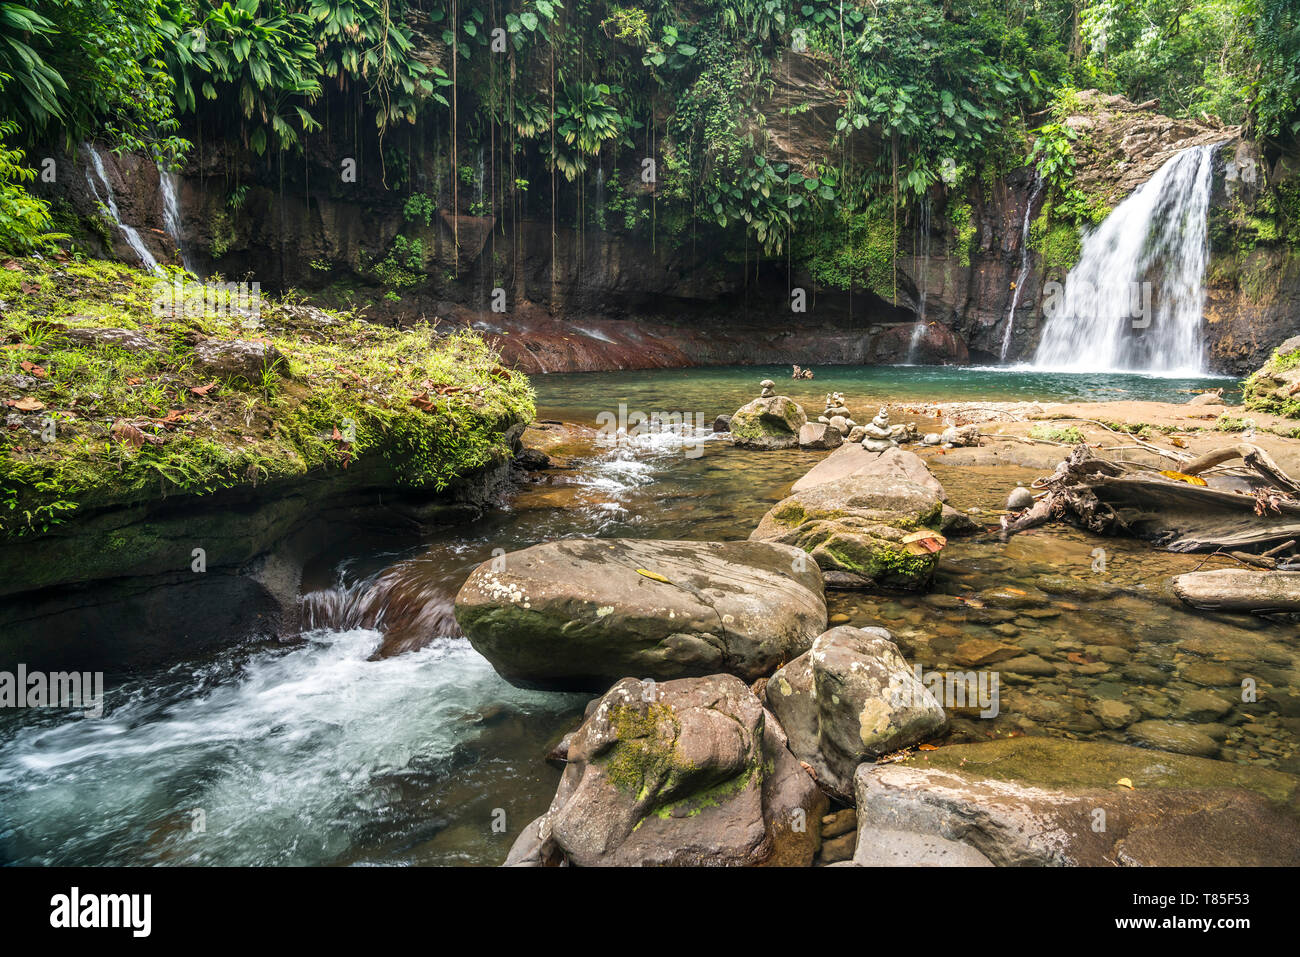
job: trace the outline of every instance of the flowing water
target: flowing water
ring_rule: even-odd
[[[187,255],[184,240],[182,214],[179,201],[178,178],[176,174],[170,171],[159,169],[160,190],[162,198],[163,218],[165,230],[175,247],[181,259],[183,267],[190,273],[194,273],[194,267]]]
[[[348,556],[308,570],[304,611],[315,629],[291,643],[236,641],[223,653],[194,659],[178,648],[174,664],[152,673],[108,675],[105,716],[97,719],[40,709],[0,715],[0,859],[15,863],[396,864],[499,864],[524,824],[545,810],[560,776],[543,755],[579,719],[586,696],[523,691],[504,683],[456,631],[450,601],[471,569],[494,553],[569,535],[739,540],[823,453],[738,451],[706,429],[678,428],[631,438],[607,435],[574,444],[572,467],[539,473],[516,491],[505,508],[472,525],[396,545],[353,542]],[[1179,727],[1211,741],[1222,759],[1300,771],[1300,650],[1295,628],[1243,617],[1194,615],[1162,598],[1161,581],[1195,566],[1201,557],[1158,553],[1139,543],[1044,528],[1003,543],[954,539],[945,551],[932,595],[829,594],[830,613],[889,626],[910,658],[927,669],[966,667],[976,637],[1033,662],[1032,674],[1005,675],[998,718],[982,721],[954,713],[953,741],[1031,733],[1134,741],[1117,722],[1181,715]],[[857,420],[869,419],[877,399],[970,398],[1174,397],[1179,381],[1141,376],[1044,376],[989,370],[843,368],[781,387],[812,409],[831,388],[846,392]],[[597,426],[599,413],[690,411],[707,421],[756,395],[758,380],[781,372],[752,367],[538,377],[539,416]],[[956,506],[983,508],[990,524],[1010,487],[1037,474],[1027,470],[944,467],[940,456],[931,463]],[[1243,672],[1259,681],[1261,704],[1241,704],[1238,685]]]
[[[140,260],[142,266],[151,271],[160,272],[160,266],[144,244],[139,232],[133,227],[123,222],[116,201],[111,183],[107,176],[101,155],[93,144],[85,144],[85,148],[88,152],[94,175],[88,170],[86,176],[87,183],[95,199],[108,215],[114,225],[121,233]],[[96,176],[103,188],[102,195],[95,183]]]
[[[1197,146],[1179,152],[1118,206],[1098,228],[1084,237],[1078,264],[1069,272],[1062,295],[1043,297],[1047,321],[1033,364],[1043,370],[1089,371],[1143,370],[1165,374],[1196,375],[1204,368],[1201,326],[1204,301],[1203,279],[1208,257],[1207,223],[1215,146]]]
[[[1008,354],[1015,322],[1015,312],[1031,267],[1030,244],[1030,236],[1032,216],[1035,203],[1043,188],[1044,182],[1040,174],[1036,174],[1035,181],[1028,200],[1022,224],[1021,237],[1021,265],[1016,279],[1012,297],[1008,310],[1005,328],[1000,350],[1000,360],[1005,362]]]

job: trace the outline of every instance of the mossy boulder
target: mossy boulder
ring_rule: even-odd
[[[866,452],[843,456],[845,475],[837,468],[824,474],[840,476],[808,485],[802,478],[791,495],[769,510],[750,537],[751,541],[772,541],[797,547],[808,553],[822,569],[828,586],[921,589],[931,581],[943,540],[936,531],[942,520],[942,487],[931,477],[918,457],[896,448],[876,456]],[[918,535],[926,540],[925,545],[915,541]]]
[[[827,623],[820,571],[795,548],[767,543],[565,539],[507,554],[478,566],[456,596],[456,618],[475,648],[508,680],[518,685],[561,690],[601,690],[630,673],[660,680],[728,672],[752,681],[808,649]]]
[[[1250,376],[1243,385],[1243,402],[1249,410],[1300,420],[1300,335],[1287,340],[1276,349],[1265,365]]]
[[[661,682],[623,678],[601,698],[569,741],[566,770],[547,814],[527,826],[505,862],[517,866],[563,863],[585,866],[697,866],[810,865],[820,842],[820,820],[828,802],[788,749],[783,731],[743,681],[727,674]]]
[[[742,407],[733,414],[730,421],[730,431],[734,445],[747,449],[764,450],[798,448],[800,431],[808,420],[805,412],[796,402],[785,396],[777,395],[769,397],[756,399]]]
[[[786,730],[793,753],[813,768],[822,787],[844,801],[853,801],[853,776],[858,764],[911,746],[940,734],[948,723],[943,708],[912,671],[886,629],[839,626],[819,635],[811,649],[774,673],[765,686],[766,704]]]
[[[1295,865],[1300,862],[1300,823],[1295,800],[1300,779],[1278,771],[1109,743],[1035,737],[950,746],[917,754],[895,765],[861,765],[855,775],[859,827],[858,858],[861,863],[876,863],[873,849],[896,846],[898,834],[962,844],[997,865],[1116,865],[1187,866]]]

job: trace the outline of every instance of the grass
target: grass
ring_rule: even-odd
[[[1030,438],[1067,444],[1076,445],[1085,441],[1083,433],[1076,427],[1071,426],[1055,428],[1043,425],[1034,425],[1029,432]]]
[[[158,308],[156,277],[117,263],[18,259],[0,266],[0,478],[0,539],[47,531],[88,507],[144,501],[172,494],[199,494],[315,473],[339,472],[363,462],[396,485],[442,490],[458,477],[510,453],[503,432],[510,425],[533,417],[533,392],[525,376],[500,367],[497,355],[475,332],[444,332],[426,323],[402,331],[365,322],[350,314],[300,308],[294,303],[263,300],[257,322],[225,310],[223,298],[201,310]],[[215,377],[199,369],[194,346],[205,340],[257,340],[277,349],[284,359],[249,379]],[[130,329],[149,337],[157,352],[77,344],[66,333],[86,327]],[[203,395],[191,390],[213,384]]]

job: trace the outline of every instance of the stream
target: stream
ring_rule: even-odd
[[[667,431],[578,450],[574,468],[543,472],[517,490],[504,508],[473,525],[397,546],[357,543],[352,555],[325,558],[309,577],[304,603],[317,627],[293,643],[239,642],[211,657],[178,659],[155,673],[108,676],[103,719],[44,708],[0,716],[0,862],[26,864],[420,865],[500,863],[523,826],[546,809],[561,774],[544,754],[580,717],[588,696],[524,691],[506,684],[455,630],[450,600],[471,570],[494,553],[568,535],[706,539],[744,539],[769,507],[825,452],[743,452],[706,428]],[[1195,567],[1201,557],[1155,552],[1142,544],[1049,527],[1019,536],[1007,544],[954,539],[945,550],[933,591],[923,596],[828,592],[829,613],[890,627],[908,658],[925,668],[966,667],[974,639],[1012,649],[1026,672],[1002,676],[1000,715],[990,721],[954,714],[951,742],[1022,733],[1101,738],[1213,754],[1222,759],[1300,772],[1300,713],[1289,690],[1300,686],[1300,642],[1295,628],[1246,617],[1191,614],[1162,597],[1163,578]],[[601,412],[696,412],[706,424],[757,395],[759,379],[771,377],[815,417],[827,390],[843,390],[859,422],[869,419],[878,401],[1180,399],[1182,389],[1234,381],[1115,374],[1075,375],[922,367],[850,368],[822,370],[815,381],[790,382],[788,369],[690,369],[538,377],[538,418],[596,425]],[[997,510],[1011,487],[1038,474],[1026,469],[946,467],[931,463],[954,506]],[[1257,680],[1261,703],[1242,704],[1238,687],[1243,672]],[[1132,723],[1175,719],[1176,723],[1135,739]]]

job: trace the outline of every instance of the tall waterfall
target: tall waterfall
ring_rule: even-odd
[[[1135,190],[1097,228],[1083,238],[1079,263],[1069,272],[1062,294],[1044,296],[1047,321],[1034,361],[1035,367],[1068,371],[1145,371],[1163,374],[1197,374],[1203,371],[1202,317],[1204,301],[1203,279],[1208,257],[1207,218],[1211,191],[1214,144],[1185,149],[1166,162],[1147,183]]]
[[[88,169],[86,179],[89,187],[97,202],[104,208],[114,224],[140,259],[142,265],[151,271],[160,272],[160,268],[156,260],[149,251],[135,228],[123,222],[116,203],[112,186],[107,176],[102,158],[96,148],[91,144],[86,144],[93,170],[94,177]],[[96,175],[105,190],[102,195],[94,182]]]
[[[1028,200],[1022,224],[1021,237],[1021,266],[1017,276],[1009,308],[1000,351],[1000,359],[1005,362],[1011,342],[1015,319],[1015,312],[1030,270],[1031,262],[1029,244],[1033,209],[1036,201],[1044,186],[1041,174],[1036,174],[1035,181]]]

